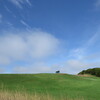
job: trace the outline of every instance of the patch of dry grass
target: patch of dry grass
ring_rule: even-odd
[[[49,95],[41,95],[33,94],[35,95],[30,95],[26,93],[22,93],[18,92],[13,93],[6,91],[0,91],[0,100],[57,100],[59,99],[54,98]],[[58,100],[85,100],[82,98],[78,98],[74,99],[63,97],[62,97]]]
[[[93,75],[87,74],[81,74],[76,76],[88,77],[95,77]]]

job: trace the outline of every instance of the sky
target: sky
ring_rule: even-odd
[[[89,68],[100,67],[100,0],[0,0],[0,73],[55,73],[58,69],[62,73],[75,74],[79,73],[81,71]]]

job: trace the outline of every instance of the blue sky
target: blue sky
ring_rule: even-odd
[[[100,0],[0,0],[0,73],[53,73],[57,70],[59,70],[63,73],[66,73],[75,74],[84,69],[95,67],[100,67],[100,44],[99,46],[100,40]]]

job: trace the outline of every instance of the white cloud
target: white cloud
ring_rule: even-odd
[[[30,49],[32,49],[30,52],[33,57],[37,58],[41,58],[42,56],[42,58],[46,56],[48,56],[54,53],[54,52],[58,52],[55,50],[59,50],[57,49],[59,44],[59,40],[53,36],[44,32],[37,32],[36,34],[32,34],[32,36],[29,36],[28,39],[29,40],[28,43],[30,46],[31,47],[35,47]]]
[[[59,71],[64,72],[65,70],[64,71],[60,69],[62,69],[62,67],[58,65],[54,65],[56,64],[49,66],[51,65],[49,65],[45,62],[41,61],[37,61],[39,62],[34,62],[36,63],[32,64],[25,66],[17,66],[13,68],[13,73],[54,73],[58,70],[61,70]],[[65,68],[66,67],[63,68],[64,70]],[[66,71],[66,72],[67,72],[68,71]]]
[[[6,70],[2,67],[1,69],[0,67],[0,73],[4,73],[5,71]]]
[[[8,0],[11,2],[15,5],[20,8],[24,8],[21,6],[26,3],[31,6],[31,4],[29,0]]]
[[[58,66],[60,67],[56,67],[55,71],[58,70],[62,71],[60,72],[62,73],[75,74],[76,74],[82,70],[86,68],[87,68],[87,67],[86,63],[80,60],[74,59],[70,59],[64,62],[60,65]],[[53,67],[53,69],[54,69],[54,68]]]
[[[60,65],[47,66],[46,63],[40,62],[38,62],[30,66],[20,66],[14,67],[13,72],[16,73],[54,73],[58,70],[62,73],[74,74],[78,74],[80,71],[90,68],[92,68],[100,66],[100,62],[91,62],[93,63],[89,62],[86,62],[81,60],[71,59],[67,61],[62,63],[61,65],[59,64]]]
[[[85,70],[89,68],[99,67],[100,66],[100,62],[88,62],[84,60],[73,59],[69,59],[69,60],[64,63],[63,62],[63,67],[61,67],[59,68],[61,72],[71,74],[78,74],[80,71]]]
[[[0,39],[0,57],[1,55],[10,59],[19,59],[23,58],[24,54],[26,51],[27,46],[26,46],[25,42],[24,42],[22,37],[18,36],[19,35],[9,34],[11,35],[1,36]]]
[[[2,65],[6,65],[10,64],[10,59],[6,56],[2,56],[1,54],[0,59],[0,64]]]
[[[51,69],[51,67],[49,67],[43,62],[36,62],[36,63],[29,66],[30,65],[26,66],[18,66],[13,68],[13,72],[16,73],[41,73],[52,72]]]
[[[6,35],[1,35],[0,38],[0,63],[2,64],[6,63],[5,64],[15,61],[23,61],[29,59],[34,59],[38,60],[39,59],[43,59],[56,53],[59,48],[59,46],[58,48],[60,42],[59,39],[58,39],[52,35],[48,33],[41,31],[32,31],[30,32],[10,32],[4,34]]]

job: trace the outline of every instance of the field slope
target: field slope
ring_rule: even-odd
[[[24,91],[30,94],[36,93],[39,94],[44,94],[42,95],[48,94],[58,98],[61,97],[78,98],[84,98],[84,100],[100,100],[100,78],[96,77],[84,77],[72,75],[62,74],[0,74],[0,91],[6,90],[9,91],[17,91],[24,92]]]

